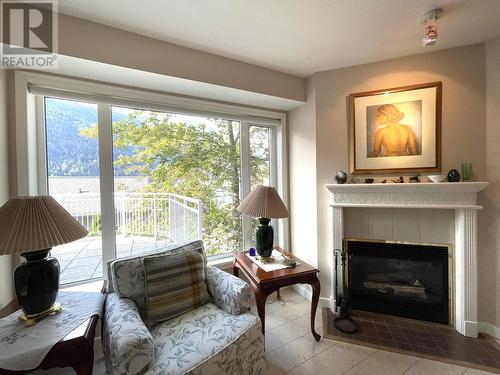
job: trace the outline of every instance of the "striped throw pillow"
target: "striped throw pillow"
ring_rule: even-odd
[[[209,296],[205,279],[205,261],[202,255],[197,251],[185,251],[187,252],[176,253],[157,256],[150,256],[143,259],[145,274],[147,319],[149,324],[162,322],[183,314],[205,304],[208,300]]]

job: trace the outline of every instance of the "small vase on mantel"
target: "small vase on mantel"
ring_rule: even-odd
[[[347,174],[343,171],[339,170],[336,174],[335,177],[335,181],[336,179],[337,184],[342,184],[346,183],[347,179]]]
[[[457,169],[452,169],[448,172],[447,176],[447,180],[450,182],[459,182],[461,178],[460,174]]]

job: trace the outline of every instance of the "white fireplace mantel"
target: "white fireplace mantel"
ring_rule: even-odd
[[[463,335],[477,338],[478,330],[477,307],[477,210],[482,208],[477,202],[477,193],[488,186],[488,182],[460,182],[458,183],[410,183],[398,184],[394,183],[382,184],[330,184],[325,186],[332,194],[331,206],[333,211],[333,249],[341,249],[343,245],[344,233],[343,209],[348,207],[417,209],[451,209],[455,211],[454,265],[454,291],[455,295],[454,320],[454,327]],[[335,309],[335,300],[333,293],[337,282],[341,284],[342,276],[339,268],[332,277],[330,308]]]

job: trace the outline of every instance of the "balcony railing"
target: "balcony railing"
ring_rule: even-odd
[[[180,243],[202,238],[202,205],[201,200],[170,193],[132,193],[120,192],[115,194],[115,213],[114,217],[116,233],[124,235],[145,236],[152,237],[156,240],[166,240],[170,243]],[[52,196],[77,220],[88,230],[91,236],[99,236],[101,232],[101,219],[100,194],[83,193],[79,194],[56,194]]]

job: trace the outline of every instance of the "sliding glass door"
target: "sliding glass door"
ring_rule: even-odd
[[[254,123],[227,118],[149,109],[145,106],[122,106],[111,104],[82,102],[61,98],[43,97],[40,101],[44,113],[41,126],[45,135],[45,158],[42,170],[46,171],[48,193],[54,196],[89,232],[89,237],[53,250],[52,254],[61,262],[61,283],[79,282],[102,277],[103,264],[108,260],[152,251],[158,248],[203,238],[208,256],[220,256],[252,246],[256,221],[241,216],[236,209],[244,196],[259,184],[275,185],[275,171],[273,153],[275,127],[261,123]]]
[[[113,138],[115,224],[117,229],[117,257],[143,252],[161,246],[191,241],[202,237],[209,256],[242,249],[242,235],[241,216],[235,211],[240,202],[240,149],[239,122],[228,120],[112,106]]]
[[[76,101],[51,98],[44,98],[46,146],[47,182],[47,191],[76,219],[89,231],[89,235],[81,240],[53,248],[50,254],[59,260],[61,271],[61,284],[102,277],[102,247],[99,148],[97,139],[84,136],[87,129],[98,123],[98,113],[97,104]]]

